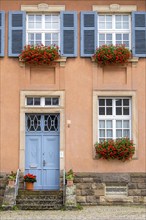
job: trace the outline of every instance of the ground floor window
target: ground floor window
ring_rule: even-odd
[[[111,139],[115,139],[125,137],[127,137],[131,139],[131,98],[129,97],[99,97],[98,100],[98,135],[98,141],[102,141],[106,139],[106,140]]]

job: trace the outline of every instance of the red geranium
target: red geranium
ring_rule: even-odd
[[[122,64],[127,63],[129,58],[131,57],[131,53],[130,50],[125,47],[125,45],[115,45],[117,46],[111,45],[103,45],[96,49],[94,56],[93,54],[93,59],[99,64],[105,65],[110,64]]]
[[[32,174],[29,173],[25,175],[24,178],[24,182],[29,182],[33,183],[36,182],[36,176]]]
[[[99,143],[97,142],[95,145],[95,147],[96,155],[100,158],[108,160],[111,159],[117,159],[123,161],[125,161],[131,159],[135,152],[135,148],[132,140],[130,140],[127,138],[121,138],[123,139],[111,140],[103,141]]]
[[[37,46],[31,45],[26,45],[24,48],[24,49],[20,55],[19,54],[19,59],[23,61],[24,63],[36,65],[40,65],[45,64],[50,65],[54,64],[53,60],[54,61],[60,58],[59,51],[59,47],[55,45],[48,46],[40,45],[35,45]]]

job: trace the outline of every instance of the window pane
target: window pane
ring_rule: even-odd
[[[105,29],[105,23],[101,22],[99,24],[99,29]]]
[[[116,99],[116,106],[121,106],[122,104],[122,99]]]
[[[51,98],[45,98],[45,105],[51,105]]]
[[[124,137],[130,137],[129,130],[130,129],[124,129],[123,134]]]
[[[106,110],[106,115],[112,115],[112,108],[111,107],[107,107]]]
[[[36,19],[37,23],[39,20],[41,23],[42,17],[41,15],[36,15]]]
[[[28,15],[28,21],[31,22],[29,21],[33,22],[34,20],[34,15]]]
[[[45,21],[47,21],[51,22],[51,15],[46,15],[45,17]]]
[[[59,98],[52,98],[52,105],[59,105]]]
[[[105,99],[99,99],[99,106],[105,106]]]
[[[124,107],[123,110],[123,115],[129,115],[129,108],[128,107]]]
[[[100,107],[99,110],[99,115],[105,115],[105,108],[104,107]]]
[[[58,33],[53,33],[52,36],[53,41],[57,41],[58,39]]]
[[[52,23],[52,29],[59,29],[59,23]]]
[[[34,23],[28,23],[28,27],[29,29],[33,29],[34,27]]]
[[[112,120],[107,120],[106,123],[106,128],[112,128]]]
[[[129,48],[129,41],[123,41],[123,45],[124,44],[126,48]]]
[[[41,29],[42,28],[42,24],[40,23],[36,23],[36,27],[37,29]]]
[[[105,21],[105,16],[103,15],[104,16],[100,15],[99,17],[99,21]]]
[[[123,128],[129,128],[129,120],[124,120],[123,123]]]
[[[122,35],[120,34],[116,34],[116,40],[122,40]]]
[[[129,106],[129,99],[123,99],[123,106]]]
[[[99,132],[99,136],[101,137],[105,137],[105,130],[104,129],[100,129]]]
[[[112,99],[106,99],[106,105],[108,106],[112,106]]]
[[[51,35],[52,34],[49,33],[45,34],[45,40],[51,40]]]
[[[108,137],[112,138],[113,136],[112,131],[113,130],[109,129],[107,131],[107,137]]]
[[[125,22],[123,24],[123,29],[129,29],[129,23]]]
[[[34,105],[40,105],[40,98],[34,98]]]
[[[121,15],[116,15],[115,17],[116,21],[121,21]]]
[[[112,23],[111,22],[107,22],[106,25],[106,29],[112,29]]]
[[[116,128],[122,128],[122,120],[117,120],[116,123]]]
[[[59,16],[57,15],[52,15],[52,21],[54,22],[58,22],[59,20]]]
[[[112,34],[106,34],[106,40],[112,40]]]
[[[51,41],[45,41],[45,46],[50,46],[51,45]]]
[[[41,35],[42,34],[38,33],[36,35],[36,40],[41,40]]]
[[[28,35],[28,40],[34,40],[34,34],[30,33]]]
[[[121,138],[122,136],[122,130],[116,130],[116,136],[117,138]]]
[[[129,16],[127,15],[123,15],[123,21],[129,21]]]
[[[103,120],[99,120],[99,128],[105,128],[105,121]]]
[[[122,27],[120,22],[116,22],[116,29],[121,29]]]
[[[27,105],[33,105],[33,98],[27,98]]]
[[[122,108],[118,107],[116,109],[116,115],[122,115]]]
[[[99,34],[99,40],[105,40],[105,34]]]
[[[112,15],[107,15],[106,17],[106,21],[112,21]]]
[[[51,29],[51,23],[47,22],[46,24],[45,22],[45,28],[47,29]]]

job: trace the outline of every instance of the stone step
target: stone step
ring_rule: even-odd
[[[56,203],[54,207],[54,204],[50,205],[52,204],[48,205],[44,204],[45,205],[35,205],[21,204],[22,205],[17,205],[18,209],[23,210],[59,210],[63,207],[62,203],[61,205],[56,205]]]
[[[41,191],[37,190],[33,191],[23,190],[19,190],[18,195],[16,201],[16,203],[19,209],[26,210],[45,210],[50,209],[52,210],[61,209],[61,208],[63,205],[63,192],[62,190],[58,191]]]

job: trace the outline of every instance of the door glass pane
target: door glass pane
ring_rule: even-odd
[[[34,105],[40,105],[40,98],[34,98]]]
[[[52,98],[52,105],[59,105],[59,98]]]
[[[51,105],[51,98],[45,98],[45,105]]]

